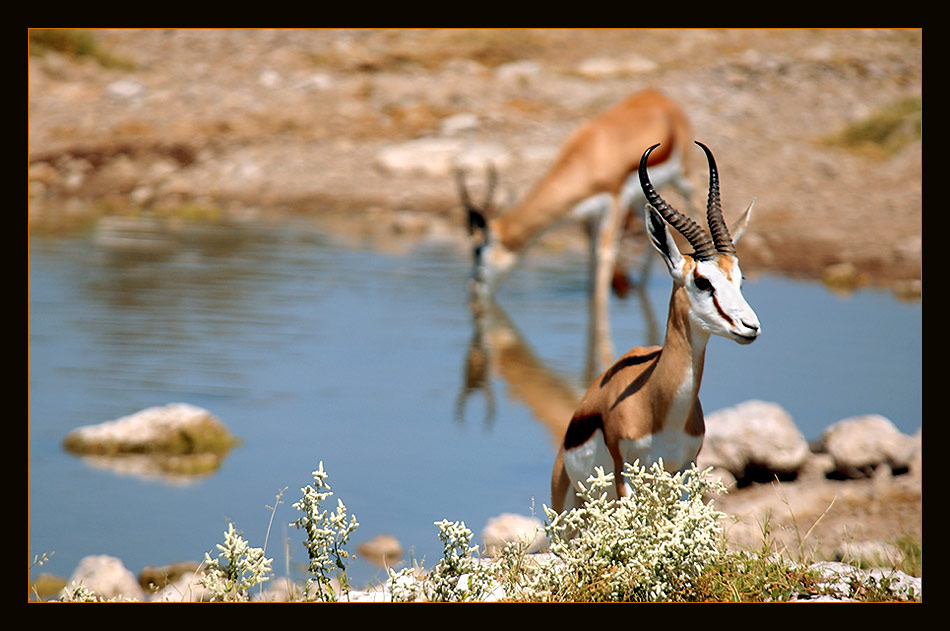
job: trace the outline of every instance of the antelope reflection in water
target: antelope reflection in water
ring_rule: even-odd
[[[463,363],[463,383],[456,401],[455,416],[458,422],[464,422],[469,401],[475,394],[482,394],[485,410],[484,423],[487,429],[494,424],[497,408],[491,381],[496,377],[505,382],[509,398],[526,406],[532,414],[548,431],[553,444],[559,444],[584,391],[591,380],[605,368],[605,361],[611,361],[608,327],[602,326],[608,316],[596,307],[598,301],[590,300],[583,373],[576,379],[566,377],[538,355],[506,313],[489,293],[473,292],[469,304],[472,316],[473,334]],[[638,282],[632,288],[642,309],[647,331],[645,344],[659,344],[660,333],[644,282]]]

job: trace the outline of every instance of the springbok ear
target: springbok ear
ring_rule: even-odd
[[[662,216],[648,203],[644,208],[646,227],[652,243],[664,260],[671,274],[677,276],[682,268],[683,258]]]
[[[752,208],[755,200],[753,200],[745,211],[736,222],[734,226],[730,228],[730,233],[732,235],[733,244],[737,243],[748,225]]]

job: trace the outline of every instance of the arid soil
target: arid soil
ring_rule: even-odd
[[[827,144],[827,140],[903,99],[920,97],[922,84],[921,33],[917,30],[747,30],[447,30],[110,30],[93,32],[102,48],[134,65],[131,69],[107,69],[92,59],[49,55],[29,58],[29,143],[31,222],[49,219],[47,200],[62,200],[133,202],[148,207],[198,202],[230,210],[240,206],[260,211],[326,212],[341,207],[394,211],[431,211],[461,227],[461,210],[452,178],[434,171],[394,172],[378,167],[380,150],[412,139],[452,135],[444,125],[455,114],[475,115],[476,123],[455,133],[473,143],[494,143],[505,150],[501,189],[517,196],[549,166],[554,151],[576,125],[635,90],[656,86],[682,105],[692,119],[695,135],[715,150],[722,173],[724,204],[735,215],[755,198],[755,215],[741,250],[746,271],[773,270],[816,278],[831,270],[850,270],[856,282],[913,284],[921,279],[921,143],[913,140],[887,156]],[[705,171],[699,154],[691,177],[698,191],[705,190]],[[386,222],[377,211],[364,218]]]
[[[162,213],[185,208],[216,216],[262,219],[302,213],[335,215],[340,229],[415,240],[438,228],[464,237],[461,207],[450,172],[434,163],[425,168],[400,169],[380,163],[383,151],[417,139],[451,139],[472,147],[491,147],[500,157],[500,195],[518,197],[543,172],[572,128],[633,91],[654,86],[681,104],[691,119],[696,137],[714,149],[719,163],[727,218],[736,216],[755,198],[754,218],[739,247],[745,273],[774,272],[851,284],[878,284],[915,299],[920,297],[922,265],[922,144],[909,121],[909,141],[892,148],[843,146],[831,140],[896,104],[922,95],[922,33],[918,30],[234,30],[93,30],[99,46],[128,64],[109,69],[92,58],[51,53],[28,58],[29,230],[63,229],[90,216],[133,208]],[[802,483],[746,489],[727,500],[726,511],[743,512],[750,502],[771,506],[773,527],[792,547],[806,532],[813,541],[892,540],[903,534],[921,537],[921,484],[899,478],[856,482],[810,481],[808,504],[798,502]],[[706,170],[699,151],[690,177],[698,193],[706,190]]]

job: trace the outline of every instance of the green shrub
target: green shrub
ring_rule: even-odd
[[[878,109],[862,120],[848,126],[838,134],[827,140],[827,144],[839,146],[866,153],[878,157],[886,157],[899,151],[908,144],[921,138],[921,99],[917,97],[904,99]]]
[[[28,44],[29,54],[35,56],[42,56],[52,51],[73,57],[88,57],[93,59],[103,67],[124,70],[131,70],[135,68],[135,64],[129,60],[115,56],[101,47],[90,32],[84,30],[68,29],[29,29],[28,34]]]

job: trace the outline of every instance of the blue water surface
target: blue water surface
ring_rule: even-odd
[[[276,495],[284,489],[267,546],[277,571],[300,577],[306,561],[301,532],[288,525],[300,515],[292,506],[322,460],[333,490],[360,522],[353,545],[383,532],[397,536],[413,559],[431,566],[442,554],[434,521],[462,520],[478,535],[489,518],[507,512],[543,515],[554,451],[552,434],[500,374],[490,378],[495,414],[489,414],[484,390],[474,393],[459,416],[457,405],[473,328],[467,302],[468,254],[451,242],[422,244],[407,254],[392,255],[340,243],[311,219],[277,225],[177,228],[131,246],[101,227],[79,234],[31,237],[28,242],[29,318],[28,556],[53,553],[41,570],[68,576],[83,556],[102,553],[120,558],[131,571],[181,560],[200,560],[220,542],[230,520],[255,547],[263,545]],[[907,434],[918,430],[921,418],[921,312],[919,303],[904,303],[879,290],[839,296],[816,284],[766,276],[747,280],[745,293],[763,323],[764,335],[750,347],[713,337],[708,347],[702,396],[707,413],[754,398],[783,405],[809,440],[838,419],[865,413],[883,414]],[[185,402],[208,409],[244,441],[213,474],[183,484],[136,476],[93,465],[62,450],[62,440],[70,430],[172,402]],[[529,256],[498,293],[498,303],[544,369],[579,393],[584,387],[587,271],[582,257]],[[656,264],[645,293],[611,303],[611,327],[616,350],[655,341],[649,319],[664,324],[671,281]],[[357,584],[386,574],[358,558],[349,573]]]

